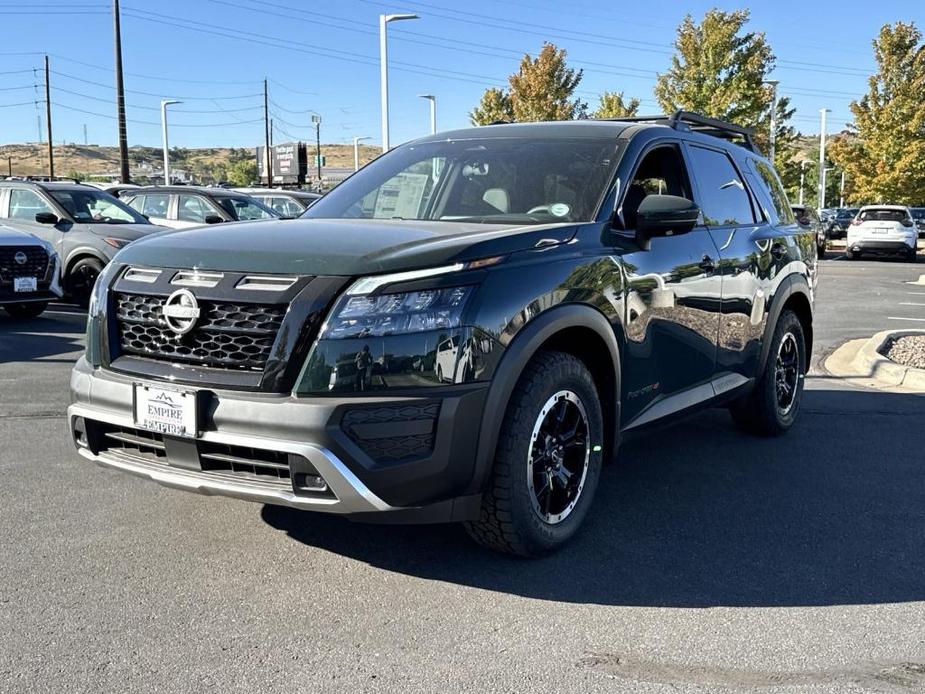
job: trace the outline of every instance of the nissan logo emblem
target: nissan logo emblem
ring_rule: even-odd
[[[25,265],[28,260],[28,255],[24,252],[20,251],[15,254],[14,259],[17,264],[21,265]]]
[[[162,314],[168,328],[178,336],[186,334],[194,328],[197,320],[200,316],[200,310],[196,297],[188,290],[182,289],[174,292],[166,299],[162,308]]]

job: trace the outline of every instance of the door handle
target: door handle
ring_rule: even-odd
[[[787,253],[786,247],[782,243],[776,242],[771,245],[770,250],[771,254],[775,259],[779,260],[785,257]]]
[[[714,260],[710,256],[705,254],[699,264],[699,268],[702,269],[705,274],[710,274],[714,272],[716,268]]]

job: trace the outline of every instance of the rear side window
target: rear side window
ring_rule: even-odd
[[[166,218],[169,204],[169,194],[157,193],[144,195],[141,204],[140,212],[149,217]],[[134,199],[130,205],[136,210],[140,210]]]
[[[9,209],[9,218],[34,221],[36,213],[54,213],[53,208],[39,195],[32,190],[16,189],[10,190]]]
[[[749,159],[750,165],[758,175],[766,190],[776,213],[780,224],[793,224],[794,218],[784,190],[776,173],[767,163],[754,159]],[[815,217],[814,211],[810,216]],[[809,207],[806,212],[810,212]]]
[[[709,226],[723,226],[750,225],[755,223],[755,218],[748,192],[742,179],[725,153],[696,146],[690,146],[691,167],[698,182],[701,199],[700,204],[704,217],[704,222]]]

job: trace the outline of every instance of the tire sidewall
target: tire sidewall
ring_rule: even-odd
[[[512,521],[531,553],[542,554],[553,550],[568,541],[577,531],[586,517],[597,489],[602,463],[602,450],[595,451],[594,446],[600,446],[603,450],[603,421],[599,397],[589,374],[585,371],[549,381],[529,390],[518,405],[523,410],[514,427],[504,427],[503,435],[514,437],[513,459],[509,460],[512,489]],[[592,448],[585,480],[577,503],[569,515],[558,524],[548,524],[539,517],[533,508],[528,476],[528,461],[533,428],[543,406],[554,394],[562,390],[571,390],[577,395],[585,409],[588,418],[589,434]]]
[[[800,410],[805,382],[805,374],[807,370],[807,358],[805,342],[802,325],[796,315],[790,311],[786,311],[781,317],[776,328],[764,376],[767,380],[766,397],[770,398],[770,406],[776,418],[776,423],[781,431],[791,428]],[[784,337],[788,333],[792,333],[796,341],[799,358],[799,369],[793,405],[786,414],[780,412],[776,397],[776,361],[778,352]]]

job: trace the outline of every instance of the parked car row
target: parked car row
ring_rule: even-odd
[[[21,178],[0,180],[0,303],[11,316],[24,317],[40,315],[49,300],[68,294],[80,304],[86,305],[96,279],[117,251],[138,238],[154,232],[228,222],[269,220],[298,217],[321,196],[307,191],[253,188],[236,190],[217,187],[172,186],[144,187],[131,184],[84,184],[68,180],[41,180]]]

